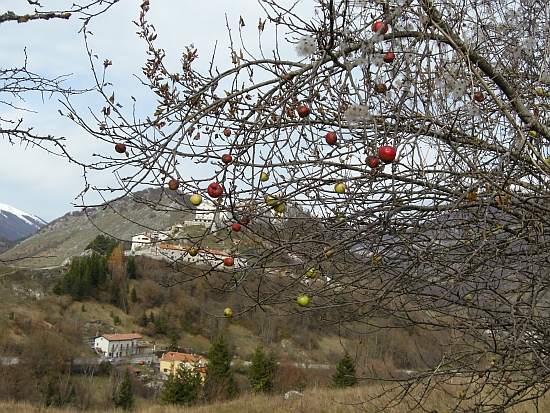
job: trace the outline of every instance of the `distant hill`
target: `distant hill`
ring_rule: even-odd
[[[26,238],[33,235],[41,228],[48,224],[47,222],[38,217],[19,210],[9,205],[0,203],[0,237],[4,237],[8,240],[13,241],[20,239]]]
[[[125,241],[130,241],[132,236],[140,232],[162,230],[176,223],[193,216],[190,207],[185,206],[189,196],[172,198],[161,190],[150,189],[141,191],[111,203],[107,206],[91,208],[68,213],[41,228],[36,234],[20,243],[6,252],[0,255],[3,260],[18,260],[17,265],[29,266],[34,268],[60,265],[72,256],[80,255],[88,243],[101,233]],[[150,206],[156,206],[156,210],[152,210]]]

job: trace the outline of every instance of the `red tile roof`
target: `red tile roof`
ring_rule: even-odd
[[[202,356],[198,356],[190,354],[174,352],[168,352],[163,355],[163,356],[160,361],[171,361],[192,362],[196,362],[202,358]]]
[[[128,334],[103,334],[102,337],[103,337],[109,341],[119,341],[137,339],[142,339],[142,336],[138,334],[134,333],[130,333]]]

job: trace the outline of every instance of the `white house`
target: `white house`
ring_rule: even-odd
[[[94,339],[94,347],[96,351],[106,357],[112,358],[110,357],[118,358],[138,354],[138,341],[143,338],[138,334],[132,333],[130,334],[104,334]]]
[[[152,233],[146,232],[132,236],[132,241],[131,250],[135,252],[138,247],[148,246],[155,243],[168,238],[169,236],[168,234],[161,232],[154,232]]]

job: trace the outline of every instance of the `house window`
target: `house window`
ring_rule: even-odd
[[[164,371],[165,373],[168,372],[168,368],[164,368]]]

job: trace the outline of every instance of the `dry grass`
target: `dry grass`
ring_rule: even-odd
[[[138,400],[138,404],[135,413],[238,413],[242,412],[251,413],[292,413],[356,413],[362,411],[369,412],[378,411],[373,404],[363,402],[374,392],[378,392],[383,389],[376,385],[340,390],[334,390],[318,388],[307,389],[302,396],[285,400],[283,395],[263,396],[246,395],[232,401],[191,407],[165,406]],[[441,393],[433,393],[421,409],[415,406],[411,398],[399,404],[392,403],[388,406],[383,408],[378,404],[378,410],[387,413],[418,412],[436,412],[440,413],[451,412],[457,403],[457,399]],[[31,413],[38,412],[59,413],[71,411],[70,409],[45,408],[27,403],[0,402],[0,413]],[[537,410],[533,402],[527,402],[506,410],[507,413],[530,413],[550,411],[550,398],[541,399]],[[388,392],[378,401],[382,403],[392,402],[392,392]],[[473,402],[462,401],[458,411],[463,411],[470,407]],[[103,408],[102,413],[110,413]]]

